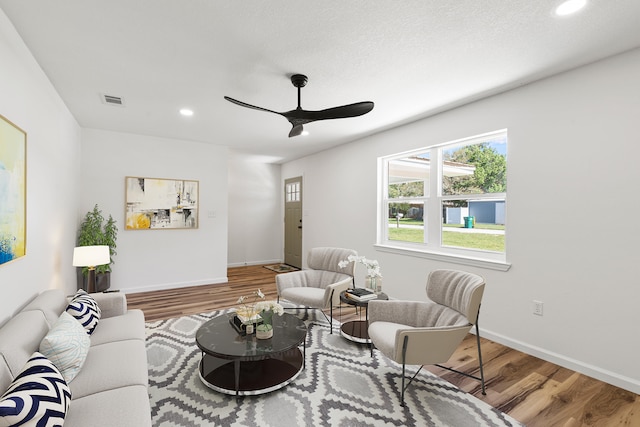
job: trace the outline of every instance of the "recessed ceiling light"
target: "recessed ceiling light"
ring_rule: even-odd
[[[561,16],[565,16],[570,15],[577,12],[583,8],[586,4],[586,0],[567,0],[558,6],[555,11],[556,15]]]
[[[309,132],[305,130],[303,130],[301,134],[301,136],[305,136],[309,135]]]
[[[184,109],[180,109],[180,114],[184,116],[193,116],[194,113],[193,110],[191,110],[186,108],[182,108]]]

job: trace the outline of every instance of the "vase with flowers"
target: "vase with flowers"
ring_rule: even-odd
[[[382,276],[380,271],[380,267],[377,260],[370,260],[363,256],[349,255],[346,260],[343,260],[338,263],[339,267],[343,268],[352,262],[360,263],[366,267],[367,271],[365,282],[365,287],[368,288],[377,294],[382,293]]]
[[[281,305],[274,301],[260,301],[255,306],[255,310],[263,321],[256,326],[256,338],[261,339],[267,339],[273,337],[273,317],[275,313],[280,316],[284,313],[284,309]]]

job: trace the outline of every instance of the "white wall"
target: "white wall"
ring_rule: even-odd
[[[0,10],[0,97],[0,114],[27,132],[27,237],[26,256],[0,266],[0,285],[3,290],[0,302],[0,323],[2,323],[30,299],[41,291],[48,288],[60,288],[70,293],[75,287],[75,273],[71,265],[77,216],[80,128],[35,61],[4,13]]]
[[[105,216],[112,215],[118,226],[117,254],[112,267],[111,287],[126,292],[137,292],[196,285],[226,282],[227,254],[227,214],[228,210],[227,189],[227,148],[201,143],[90,129],[82,129],[82,189],[78,213],[82,216],[97,203]],[[125,207],[125,176],[199,180],[199,228],[187,230],[126,230],[124,221]]]
[[[282,204],[283,187],[281,186],[280,175],[281,165],[266,163],[260,158],[236,152],[229,151],[229,182],[228,261],[229,266],[240,266],[254,264],[265,264],[281,262],[283,257]]]
[[[640,299],[638,271],[640,228],[632,216],[622,223],[611,214],[619,205],[629,212],[640,212],[639,186],[640,130],[640,48],[630,52],[547,79],[346,145],[283,165],[282,178],[305,175],[305,251],[314,246],[329,245],[349,247],[381,263],[385,291],[395,298],[423,298],[427,272],[436,268],[460,268],[481,274],[488,280],[480,320],[484,336],[640,394],[640,368],[636,360],[640,345],[637,335],[637,304]],[[508,127],[507,259],[513,265],[509,271],[502,272],[376,251],[376,197],[377,157],[483,133]],[[532,315],[532,300],[544,301],[544,317]]]

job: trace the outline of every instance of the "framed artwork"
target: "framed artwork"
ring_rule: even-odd
[[[4,117],[0,115],[0,265],[26,255],[26,133]]]
[[[126,200],[125,229],[130,230],[169,229],[198,229],[198,212],[199,182],[192,180],[181,180],[138,177],[126,177]]]

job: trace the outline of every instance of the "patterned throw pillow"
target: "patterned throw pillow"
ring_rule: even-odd
[[[85,329],[90,336],[98,324],[101,314],[100,308],[94,298],[84,290],[78,290],[77,292],[70,302],[66,309],[66,311],[79,321]]]
[[[90,345],[90,338],[81,324],[67,312],[63,312],[49,332],[43,339],[40,344],[39,351],[53,363],[60,371],[64,377],[67,383],[70,383],[80,371],[86,359]]]
[[[55,365],[40,353],[35,352],[5,393],[0,399],[0,426],[62,426],[71,400],[71,392],[63,377]]]

